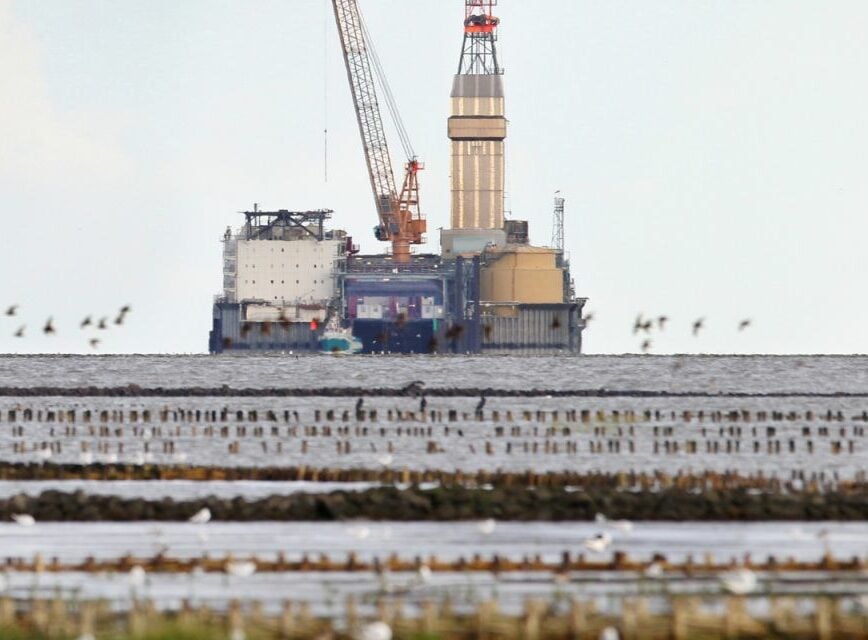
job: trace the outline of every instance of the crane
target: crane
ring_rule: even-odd
[[[332,0],[335,17],[342,47],[345,64],[379,222],[374,230],[377,240],[392,242],[392,259],[396,263],[408,263],[410,259],[410,244],[423,244],[427,224],[420,211],[418,173],[424,166],[414,154],[375,50],[367,30],[356,0]],[[408,158],[405,167],[404,179],[400,194],[397,192],[391,159],[374,82],[372,67],[376,71],[390,111]]]

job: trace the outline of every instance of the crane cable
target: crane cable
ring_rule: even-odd
[[[359,15],[364,39],[372,61],[376,77],[385,98],[387,107],[398,134],[402,146],[408,160],[414,160],[416,156],[406,129],[397,106],[394,96],[369,32],[364,16],[360,10]]]

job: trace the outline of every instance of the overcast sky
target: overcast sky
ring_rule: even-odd
[[[867,353],[868,195],[868,4],[863,0],[532,1],[502,0],[500,44],[506,84],[509,126],[507,204],[514,218],[530,220],[532,242],[549,244],[554,190],[567,197],[566,240],[578,292],[596,318],[585,336],[587,353],[636,352],[641,341],[630,330],[637,312],[671,317],[666,333],[652,335],[654,352]],[[220,236],[256,201],[266,208],[333,208],[336,225],[350,231],[368,252],[379,248],[370,231],[376,219],[328,0],[0,0],[0,239],[1,305],[20,303],[20,318],[0,317],[0,351],[91,351],[77,322],[87,314],[112,315],[125,302],[134,306],[127,327],[102,332],[102,352],[205,352],[213,298],[222,284]],[[360,0],[418,155],[426,162],[421,195],[435,251],[438,227],[448,226],[448,96],[460,49],[463,3],[458,0]],[[709,328],[700,338],[691,337],[689,325],[703,315]],[[57,336],[38,335],[47,315],[54,315]],[[323,130],[329,129],[327,182],[325,178]],[[740,334],[735,325],[748,316],[755,325]],[[26,338],[11,337],[26,322]]]

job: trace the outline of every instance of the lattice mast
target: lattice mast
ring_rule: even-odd
[[[554,199],[553,227],[552,232],[552,247],[557,248],[562,254],[564,251],[564,222],[565,198],[556,195]]]
[[[396,189],[390,154],[377,95],[373,70],[377,70],[381,84],[386,92],[392,114],[403,141],[406,134],[397,112],[393,108],[390,92],[375,52],[366,35],[364,23],[356,0],[332,0],[333,8],[342,47],[343,55],[379,222],[374,231],[378,240],[391,242],[394,262],[405,263],[410,261],[410,244],[424,244],[423,234],[426,230],[426,223],[420,211],[417,172],[425,167],[409,151],[401,194]]]
[[[497,0],[465,0],[465,8],[464,37],[461,57],[459,63],[458,74],[497,75],[502,73],[497,57],[496,43],[499,19],[493,15]]]

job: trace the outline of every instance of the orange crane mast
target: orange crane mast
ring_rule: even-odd
[[[420,210],[418,172],[425,167],[414,155],[375,51],[368,35],[356,0],[332,0],[335,17],[342,47],[345,64],[379,222],[374,231],[378,240],[391,242],[393,262],[407,264],[410,260],[410,245],[423,244],[427,224]],[[401,193],[397,192],[388,144],[379,105],[372,67],[376,70],[398,132],[408,157]]]

